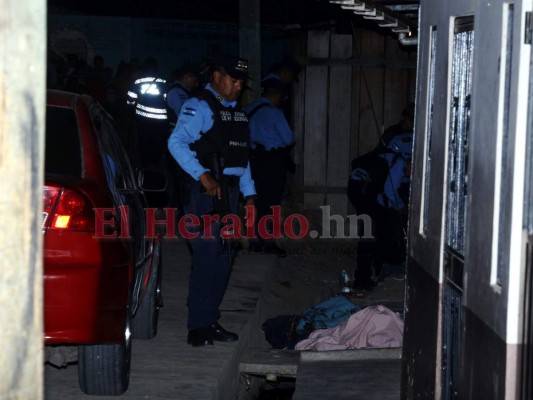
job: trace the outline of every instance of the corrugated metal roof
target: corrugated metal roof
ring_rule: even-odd
[[[347,12],[351,12],[364,19],[374,21],[379,27],[391,29],[392,32],[400,34],[416,35],[418,28],[418,22],[419,0],[328,0],[332,4],[336,4]]]

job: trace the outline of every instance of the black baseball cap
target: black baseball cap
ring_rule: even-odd
[[[219,56],[214,59],[213,62],[214,69],[225,73],[229,75],[235,79],[240,79],[244,80],[248,78],[248,60],[239,57],[227,55]]]

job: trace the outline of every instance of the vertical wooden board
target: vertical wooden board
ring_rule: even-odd
[[[322,187],[326,188],[326,159],[327,117],[326,113],[327,109],[327,84],[328,67],[324,66],[310,66],[307,68],[305,90],[305,109],[304,158],[305,171],[304,176],[304,191],[306,186],[318,187]],[[324,204],[324,194],[306,193],[304,203],[306,208],[315,208]]]
[[[316,31],[309,31],[307,35],[307,56],[311,58],[328,58],[330,54],[330,31],[324,30],[318,30]]]
[[[345,186],[348,174],[350,133],[352,103],[351,82],[351,66],[337,65],[330,68],[329,114],[328,125],[328,186]],[[352,51],[352,42],[351,35],[333,35],[331,46],[332,49],[331,54],[332,58],[347,58],[351,57]]]
[[[374,148],[378,142],[379,138],[383,131],[383,122],[382,118],[383,112],[383,92],[384,86],[383,73],[383,69],[372,68],[374,69],[364,69],[364,76],[367,82],[362,84],[360,100],[360,123],[359,146],[360,154],[364,154]]]
[[[414,81],[410,79],[411,70],[416,71],[414,67],[416,65],[413,61],[413,68],[402,68],[394,67],[385,69],[384,113],[384,128],[396,123],[400,120],[402,112],[406,104],[410,101],[414,101],[414,97],[411,97],[414,92]],[[400,60],[409,61],[413,50],[406,46],[402,46],[395,37],[389,36],[386,40],[386,60]],[[413,87],[408,86],[413,84]]]
[[[408,72],[406,69],[394,68],[389,68],[385,70],[385,79],[383,104],[384,110],[384,128],[397,123],[401,118],[402,112],[408,101],[409,90],[408,89]]]
[[[337,193],[332,194],[330,193],[327,197],[327,205],[330,206],[330,215],[338,215],[342,216],[345,222],[345,228],[347,228],[349,221],[347,221],[347,215],[349,214],[348,209],[348,204],[349,202],[346,193],[337,194]],[[343,234],[348,234],[349,232],[347,231]]]
[[[295,144],[293,152],[293,160],[296,165],[296,174],[288,176],[287,189],[290,194],[291,203],[295,204],[302,203],[303,199],[303,185],[304,169],[305,165],[304,160],[304,127],[305,83],[306,79],[305,68],[299,75],[299,81],[297,84],[293,84],[293,102],[292,106],[293,126],[292,126],[295,138]]]
[[[328,187],[346,187],[350,168],[350,146],[351,100],[352,96],[351,89],[351,67],[346,65],[333,65],[330,69],[330,81],[328,131],[327,183]],[[352,35],[332,35],[331,42],[331,57],[343,59],[350,58],[352,54]],[[347,208],[346,195],[342,200],[339,195],[334,195],[336,199],[336,213],[346,216]],[[328,204],[331,196],[328,194]]]
[[[307,68],[305,88],[305,114],[304,121],[305,125],[304,142],[304,160],[306,172],[303,180],[306,185],[326,185],[326,149],[327,117],[326,113],[327,109],[327,78],[328,72],[326,66],[311,66]]]
[[[260,0],[239,0],[239,14],[240,18],[239,29],[239,38],[240,56],[248,59],[249,65],[249,73],[250,78],[247,84],[248,90],[243,91],[243,104],[247,104],[260,97],[261,90],[260,86],[261,76],[261,46],[260,23]]]
[[[414,58],[415,68],[411,69],[409,69],[408,74],[408,82],[409,98],[416,102],[416,86],[417,72],[416,53],[415,56],[411,55],[411,59]]]
[[[380,60],[384,59],[385,55],[385,48],[384,41],[386,36],[382,34],[372,31],[366,30],[362,30],[361,33],[360,52],[363,59],[369,59]]]
[[[360,130],[359,116],[361,83],[361,69],[357,66],[352,66],[350,71],[351,75],[351,90],[352,96],[351,105],[352,109],[351,116],[350,139],[350,152],[349,161],[351,170],[351,160],[359,154],[359,143],[358,139]],[[353,45],[353,53],[356,58],[359,54],[357,46],[359,46],[361,33],[359,29],[354,32],[352,41]],[[355,213],[355,210],[348,200],[348,207],[347,214],[351,214]]]
[[[325,195],[321,193],[314,193],[306,192],[304,195],[304,208],[307,210],[318,210],[320,207],[325,205]]]
[[[375,147],[383,130],[383,93],[384,87],[383,68],[373,67],[374,68],[364,67],[361,69],[362,79],[360,97],[360,131],[358,140],[359,144],[359,153],[363,154],[369,151]],[[363,31],[361,38],[361,58],[374,60],[378,59],[383,61],[384,55],[384,39],[383,35],[369,31]]]
[[[291,123],[295,138],[295,144],[293,152],[293,160],[296,165],[296,173],[288,175],[286,188],[291,205],[300,208],[303,204],[303,189],[304,183],[303,183],[305,167],[304,158],[304,129],[305,107],[305,98],[306,66],[303,62],[299,60],[300,64],[302,65],[302,69],[298,76],[298,82],[292,83],[292,119]],[[293,46],[297,54],[304,54],[307,35],[303,33],[293,39]],[[297,59],[304,58],[300,56]]]
[[[305,93],[305,111],[304,122],[305,126],[304,139],[304,163],[305,167],[304,180],[304,192],[305,186],[320,187],[326,187],[326,182],[327,108],[328,66],[311,65],[306,68]],[[327,58],[329,54],[329,43],[330,35],[329,31],[309,31],[308,36],[308,58]],[[324,194],[306,193],[304,200],[304,208],[316,208],[324,203]]]
[[[351,67],[352,83],[351,87],[352,97],[351,129],[350,156],[350,161],[359,154],[359,140],[358,140],[360,129],[359,113],[360,105],[360,96],[362,85],[361,68],[357,65]],[[360,30],[354,32],[353,40],[354,54],[355,57],[359,57],[359,51],[357,46],[359,46],[361,34]]]

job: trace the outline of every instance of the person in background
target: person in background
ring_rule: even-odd
[[[87,79],[89,68],[85,60],[76,54],[70,53],[65,56],[66,63],[60,68],[60,72],[58,76],[58,81],[56,87],[57,89],[75,93],[86,93]]]
[[[109,112],[108,105],[108,98],[107,98],[111,82],[113,75],[113,71],[110,67],[106,67],[103,56],[99,55],[95,55],[93,58],[93,63],[87,78],[87,93],[94,98],[105,107]]]
[[[378,143],[376,147],[378,151],[384,151],[387,147],[392,139],[398,135],[406,133],[412,135],[413,132],[414,122],[415,102],[409,102],[405,107],[402,112],[401,118],[399,122],[390,126],[385,130]]]
[[[270,73],[264,77],[262,81],[263,83],[269,80],[274,79],[278,80],[282,82],[287,85],[289,85],[294,82],[298,82],[298,75],[301,70],[299,63],[292,58],[287,56],[281,62],[273,64]]]
[[[249,164],[249,140],[248,121],[238,102],[239,97],[248,76],[248,61],[232,56],[219,56],[211,65],[210,82],[205,88],[197,91],[183,104],[175,127],[168,141],[168,148],[175,160],[183,170],[181,186],[188,189],[182,192],[185,214],[196,216],[202,222],[204,217],[218,215],[218,219],[209,217],[209,229],[204,225],[190,227],[189,231],[197,235],[190,243],[192,251],[192,268],[189,280],[188,309],[188,332],[187,342],[194,347],[213,345],[214,341],[232,342],[238,340],[238,335],[223,328],[219,323],[220,314],[219,305],[224,295],[230,274],[233,252],[228,240],[222,234],[221,214],[238,214],[239,190],[245,198],[245,206],[253,207],[256,195]],[[253,224],[253,217],[246,224]]]
[[[372,218],[372,240],[360,239],[357,248],[357,263],[354,275],[354,290],[371,291],[377,283],[372,277],[373,273],[378,281],[382,280],[396,268],[403,265],[406,255],[406,232],[407,228],[411,156],[413,143],[414,103],[408,103],[404,109],[400,121],[386,129],[376,147],[370,152],[354,159],[352,163],[351,176],[348,185],[348,196],[358,215],[366,214]]]
[[[189,63],[184,63],[181,68],[174,70],[172,73],[171,81],[167,88],[168,122],[169,120],[170,132],[174,129],[179,113],[183,104],[190,96],[192,91],[199,86],[200,70],[200,65]]]
[[[382,193],[388,173],[388,166],[386,160],[381,157],[381,153],[375,149],[353,159],[351,163],[351,172],[348,184],[348,198],[358,215],[368,215],[371,220],[371,238],[360,238],[357,243],[356,266],[354,273],[353,287],[359,294],[373,290],[376,284],[372,277],[376,270],[376,275],[380,273],[382,263],[381,259],[383,248],[383,240],[386,218],[386,210],[378,201],[378,196]],[[363,232],[364,227],[362,222],[358,224],[358,232]]]
[[[287,179],[287,171],[291,148],[294,143],[294,135],[287,121],[281,108],[286,89],[284,83],[279,80],[273,79],[264,83],[262,97],[246,106],[245,111],[250,122],[251,160],[252,175],[256,186],[258,196],[256,203],[258,221],[263,217],[272,213],[272,207],[281,205]],[[250,244],[250,250],[258,252],[263,252],[276,254],[280,257],[286,257],[286,251],[278,246],[274,241],[259,237]],[[272,227],[267,227],[271,234]]]
[[[171,77],[170,83],[167,88],[167,97],[169,132],[170,133],[174,130],[179,114],[183,105],[189,98],[194,90],[198,88],[200,80],[200,66],[192,63],[184,63],[181,68],[174,70]],[[170,175],[169,197],[168,206],[178,208],[181,213],[183,213],[183,205],[180,200],[179,176],[182,171],[176,163],[167,149],[166,153],[166,166]]]
[[[291,102],[292,88],[293,82],[298,82],[298,75],[301,70],[301,65],[291,57],[287,56],[278,63],[272,64],[271,72],[262,79],[261,85],[263,88],[271,82],[282,82],[285,87],[285,93],[281,107],[289,124],[292,124]]]
[[[406,246],[408,215],[408,208],[411,178],[411,162],[413,146],[414,103],[409,103],[403,111],[401,121],[397,124],[390,127],[385,131],[377,147],[388,166],[388,174],[383,188],[383,192],[379,194],[377,199],[379,204],[385,208],[385,227],[382,238],[384,251],[381,258],[382,266],[378,280],[382,280],[393,272],[400,272],[404,267],[406,256]]]
[[[138,78],[134,81],[127,94],[127,104],[133,109],[135,122],[134,148],[136,148],[134,162],[141,168],[150,168],[166,171],[165,163],[166,143],[168,136],[168,128],[166,96],[166,80],[158,75],[158,61],[154,58],[148,57],[144,62]],[[168,202],[168,194],[163,192],[147,193],[147,201],[150,206],[161,208],[166,206]]]
[[[144,168],[160,168],[161,159],[164,153],[166,141],[168,137],[168,129],[166,97],[166,80],[158,76],[158,61],[154,58],[148,57],[143,64],[140,77],[136,79],[128,91],[127,104],[134,109],[136,129],[136,145],[140,162],[140,166]]]

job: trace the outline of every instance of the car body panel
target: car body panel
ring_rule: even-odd
[[[44,344],[90,344],[119,343],[124,340],[124,329],[127,307],[135,307],[142,299],[149,277],[153,244],[154,239],[145,239],[144,208],[146,204],[143,193],[137,188],[133,169],[112,125],[112,121],[100,105],[87,96],[48,89],[47,106],[61,109],[59,113],[70,109],[75,112],[81,150],[81,168],[77,177],[66,174],[45,174],[45,184],[78,193],[94,208],[103,208],[115,211],[115,228],[121,225],[120,207],[128,206],[129,211],[128,220],[131,238],[95,238],[95,231],[77,231],[53,229],[48,225],[43,227],[44,285]],[[70,157],[66,148],[54,153],[54,149],[48,149],[47,157]],[[122,185],[112,181],[118,173],[122,174]],[[56,144],[61,148],[61,132],[57,132]],[[62,125],[59,120],[55,126],[57,130]]]

